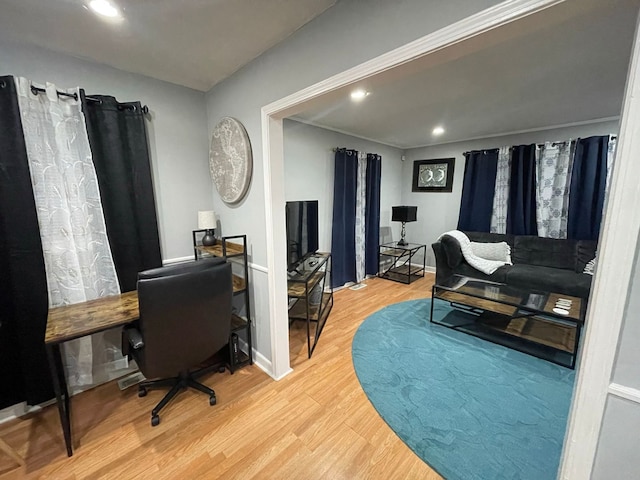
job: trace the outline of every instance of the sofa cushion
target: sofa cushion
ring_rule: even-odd
[[[579,240],[576,245],[576,263],[574,271],[578,273],[583,272],[588,262],[594,259],[596,255],[597,241],[583,240]]]
[[[521,288],[550,292],[561,293],[568,295],[586,298],[588,297],[592,277],[586,274],[578,273],[564,269],[550,267],[518,264],[507,268],[506,275],[506,283]]]
[[[576,244],[575,240],[544,238],[533,236],[515,236],[515,243],[512,253],[512,260],[514,264],[522,264],[549,267],[570,270],[575,273],[576,263],[575,258]]]

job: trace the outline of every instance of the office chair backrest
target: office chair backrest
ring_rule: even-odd
[[[229,342],[232,305],[232,280],[231,265],[223,259],[207,259],[187,264],[157,268],[139,273],[137,286],[140,311],[139,327],[144,341],[144,366],[140,365],[141,371],[149,378],[173,376],[196,366],[217,352]]]

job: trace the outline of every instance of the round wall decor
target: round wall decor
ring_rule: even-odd
[[[209,164],[211,176],[218,192],[225,203],[230,204],[238,203],[243,198],[247,191],[250,183],[252,172],[252,155],[250,141],[244,126],[237,120],[231,117],[223,117],[213,129],[211,141]]]

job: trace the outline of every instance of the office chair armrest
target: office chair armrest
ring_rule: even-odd
[[[134,350],[138,350],[144,347],[144,342],[141,334],[138,329],[131,327],[123,329],[129,343]]]

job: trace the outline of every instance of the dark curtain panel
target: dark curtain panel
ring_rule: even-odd
[[[365,273],[368,275],[377,275],[379,268],[378,254],[380,239],[380,199],[381,177],[381,156],[374,154],[367,154],[367,160],[366,183],[366,199],[365,242]]]
[[[25,401],[33,406],[53,398],[53,392],[44,344],[48,307],[48,298],[45,267],[35,203],[14,80],[11,76],[0,77],[0,273],[2,280],[0,294],[0,409]]]
[[[607,172],[607,159],[609,136],[594,136],[578,140],[576,147],[571,178],[569,197],[567,237],[571,239],[586,240],[598,240],[605,195]]]
[[[100,190],[108,237],[120,286],[122,292],[135,290],[138,271],[158,267],[162,264],[145,120],[139,102],[119,103],[114,97],[99,95],[86,95],[81,91],[84,114],[86,118],[88,135]],[[87,96],[101,101],[89,100]]]
[[[497,169],[498,149],[474,151],[465,153],[465,167],[461,203],[457,230],[469,231],[490,232]]]
[[[536,208],[536,166],[535,162],[536,144],[512,146],[511,157],[511,168],[509,198],[508,203],[506,233],[517,235],[537,235]]]
[[[338,149],[335,155],[335,166],[332,235],[332,272],[333,287],[341,286],[348,282],[356,282],[355,239],[356,195],[357,181],[357,152],[352,150]]]

